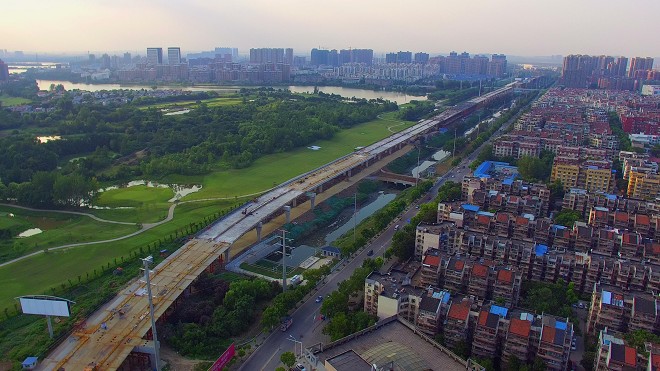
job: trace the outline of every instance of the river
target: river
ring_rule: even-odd
[[[327,245],[331,244],[348,231],[365,219],[388,204],[390,202],[395,199],[396,195],[394,194],[380,194],[375,200],[359,210],[358,209],[357,215],[353,215],[348,221],[335,230],[329,233],[325,238],[325,242]]]
[[[402,104],[408,103],[412,100],[427,100],[425,96],[418,97],[399,92],[387,91],[377,91],[344,87],[328,86],[323,86],[318,89],[326,94],[336,94],[348,98],[378,99],[379,98]],[[152,89],[152,85],[139,85],[131,84],[127,85],[117,84],[99,84],[75,83],[66,81],[48,80],[37,80],[40,89],[47,90],[53,84],[62,84],[66,90],[72,90],[76,89],[90,91],[94,92],[104,90],[127,89],[133,90]],[[256,86],[189,86],[167,85],[159,85],[156,89],[170,89],[199,92],[206,91],[214,91],[222,93],[236,93],[242,88],[253,88]],[[300,93],[313,92],[314,86],[288,86],[286,88],[295,93]],[[273,88],[285,88],[276,86]]]

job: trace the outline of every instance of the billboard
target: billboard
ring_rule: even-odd
[[[70,302],[65,299],[43,296],[45,297],[20,297],[19,299],[21,304],[22,310],[24,314],[32,314],[52,316],[70,317]]]
[[[235,345],[233,342],[229,347],[216,361],[209,369],[209,371],[221,371],[226,364],[232,359],[235,354]]]

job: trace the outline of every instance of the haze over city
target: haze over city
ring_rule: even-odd
[[[660,1],[640,0],[624,2],[613,0],[558,0],[554,1],[478,0],[467,2],[442,2],[430,0],[400,1],[358,1],[340,0],[328,2],[295,0],[276,2],[261,0],[222,2],[203,0],[179,1],[80,1],[13,0],[3,3],[3,21],[0,25],[4,49],[46,53],[84,53],[88,51],[143,51],[145,47],[153,45],[177,45],[188,51],[206,50],[215,45],[232,45],[245,52],[249,47],[283,46],[306,52],[314,47],[335,48],[371,48],[378,52],[393,50],[424,50],[434,53],[446,53],[452,50],[482,53],[503,53],[511,55],[565,55],[575,53],[595,54],[660,56],[660,47],[655,38],[654,26],[660,13]]]

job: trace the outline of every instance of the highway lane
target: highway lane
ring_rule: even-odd
[[[438,188],[447,181],[461,182],[464,176],[470,175],[471,171],[469,164],[475,160],[482,148],[492,140],[500,135],[514,122],[518,115],[516,115],[490,137],[485,143],[463,159],[459,164],[442,176],[437,178],[435,183],[428,193],[407,209],[379,236],[370,244],[364,247],[350,262],[327,277],[325,283],[320,286],[318,292],[314,294],[300,306],[292,316],[294,322],[286,332],[276,329],[241,367],[239,370],[273,370],[280,365],[280,355],[284,352],[290,351],[295,353],[295,343],[287,338],[292,337],[301,342],[306,348],[320,342],[327,343],[330,339],[321,332],[325,322],[318,318],[321,304],[314,301],[318,295],[325,297],[337,288],[338,283],[349,278],[355,269],[361,266],[369,250],[375,251],[373,257],[381,256],[390,244],[394,233],[394,225],[398,224],[402,225],[417,213],[416,206],[429,200],[437,195]]]

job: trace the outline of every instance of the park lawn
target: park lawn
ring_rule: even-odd
[[[159,240],[163,240],[170,235],[194,222],[198,222],[233,205],[231,202],[216,202],[197,202],[178,205],[175,211],[175,216],[173,220],[131,238],[110,243],[82,246],[64,250],[53,251],[35,256],[0,268],[0,311],[7,307],[12,308],[15,302],[14,298],[25,294],[52,294],[49,290],[71,280],[78,283],[78,276],[86,277],[86,274],[93,275],[95,270],[100,273],[102,266],[107,266],[108,262],[113,267],[121,265],[121,257],[128,259],[131,253]],[[113,264],[116,258],[117,264]]]
[[[114,209],[90,209],[90,212],[99,217],[110,220],[134,222],[137,223],[150,223],[159,221],[166,218],[170,204],[168,200],[174,197],[174,191],[170,188],[164,188],[148,187],[145,185],[140,185],[129,187],[109,190],[100,193],[98,199],[94,202],[94,206],[109,207]],[[131,209],[116,209],[129,207]]]
[[[311,144],[322,148],[315,151],[305,147],[283,153],[270,154],[257,159],[249,168],[217,170],[207,176],[181,176],[173,175],[165,178],[165,182],[178,183],[202,183],[204,187],[200,191],[189,195],[183,200],[213,198],[229,198],[263,192],[289,179],[316,168],[354,151],[356,147],[369,145],[392,134],[387,128],[395,124],[387,113],[381,118],[336,133],[334,137],[328,140],[321,140]],[[409,121],[400,121],[403,125],[391,129],[394,131],[399,131],[416,124]]]
[[[188,101],[184,101],[161,103],[147,105],[139,107],[142,109],[147,109],[152,108],[156,109],[179,108],[197,108],[198,104],[196,100],[190,100]],[[227,97],[223,97],[213,98],[200,101],[204,103],[209,107],[216,107],[234,105],[242,103],[242,98],[238,98],[234,96]]]
[[[12,97],[5,94],[1,95],[0,96],[0,102],[3,104],[1,105],[6,107],[11,106],[15,106],[20,105],[27,104],[32,102],[32,100],[20,97]]]
[[[44,232],[28,237],[0,241],[0,262],[21,256],[31,252],[53,247],[74,243],[96,241],[115,238],[137,231],[137,226],[131,225],[110,224],[97,221],[85,216],[44,212],[37,212],[8,207],[0,205],[0,214],[13,213],[15,217],[0,216],[0,227],[9,226],[9,224],[20,225],[23,229],[40,228]]]

